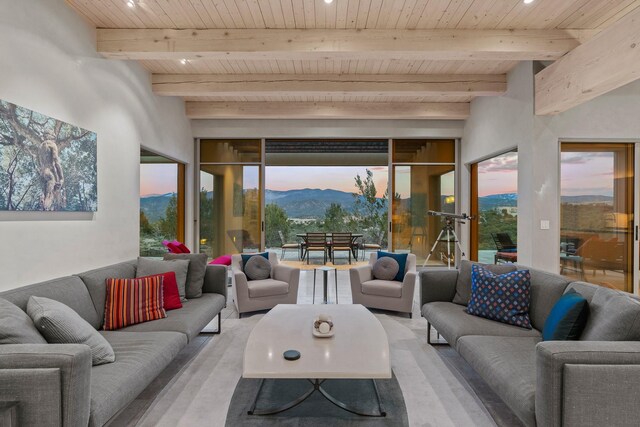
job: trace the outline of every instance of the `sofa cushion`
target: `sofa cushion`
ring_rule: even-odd
[[[534,329],[529,330],[514,326],[470,315],[465,312],[465,307],[460,305],[448,302],[433,302],[424,305],[422,308],[422,314],[447,341],[451,345],[457,348],[457,343],[460,337],[470,335],[505,336],[528,337],[541,337],[540,332]]]
[[[186,298],[198,298],[202,296],[202,291],[207,263],[207,254],[196,254],[185,253],[181,254],[164,254],[164,260],[188,260],[189,262],[186,284]]]
[[[498,275],[517,270],[514,264],[500,264],[496,265],[488,264],[480,264],[466,260],[462,260],[460,264],[458,276],[456,283],[456,292],[453,301],[455,304],[467,305],[471,297],[471,269],[473,264],[477,264],[481,265],[491,272]]]
[[[623,292],[611,289],[601,287],[595,293],[589,305],[589,316],[584,330],[580,338],[581,340],[590,341],[640,341],[640,302],[632,298]]]
[[[103,426],[111,418],[140,394],[175,357],[186,344],[187,340],[185,334],[174,332],[148,332],[140,333],[116,331],[102,331],[102,335],[113,347],[117,360],[111,364],[93,367],[91,371],[91,397],[89,426],[94,427]]]
[[[458,350],[460,354],[488,384],[491,388],[527,426],[535,426],[535,401],[536,379],[535,348],[540,339],[539,337],[500,337],[478,336],[466,336],[461,338],[458,343]]]
[[[88,323],[81,318],[77,313],[67,306],[57,301],[42,297],[31,296],[27,306],[27,312],[32,319],[37,329],[44,337],[48,343],[65,344],[84,344],[90,347],[92,355],[92,362],[93,366],[113,362],[115,358],[113,350],[107,341]]]
[[[130,326],[120,330],[123,332],[144,332],[167,331],[181,332],[186,335],[189,341],[196,337],[202,330],[222,309],[225,303],[225,299],[221,294],[206,293],[200,298],[187,300],[181,309],[167,312],[166,318]]]
[[[249,281],[250,280],[263,280],[268,279],[271,275],[271,264],[268,260],[263,257],[259,256],[254,256],[249,259],[246,263],[244,267],[244,271]]]
[[[373,271],[373,277],[380,280],[385,280],[389,281],[393,280],[397,274],[399,270],[399,266],[398,262],[394,259],[390,257],[384,257],[377,259],[373,266],[372,273]]]
[[[37,296],[49,298],[60,302],[71,308],[96,329],[100,327],[102,320],[95,307],[89,292],[81,279],[76,276],[68,276],[60,278],[14,289],[1,293],[1,297],[14,304],[26,312],[28,301],[31,296]]]
[[[121,279],[113,278],[107,279],[107,291],[104,326],[104,330],[116,330],[130,325],[166,318],[166,312],[163,307],[163,275],[157,275],[132,279]]]
[[[516,266],[520,269],[528,269],[531,276],[531,284],[530,295],[531,301],[529,315],[533,327],[539,330],[543,329],[547,318],[552,309],[555,304],[563,294],[569,283],[568,279],[559,275],[543,271],[522,266]]]
[[[558,340],[575,340],[579,339],[587,320],[588,314],[588,302],[584,297],[574,290],[570,290],[563,295],[555,304],[546,320],[542,333],[543,341]]]
[[[528,270],[519,270],[499,275],[495,275],[480,265],[472,265],[472,296],[466,311],[470,314],[528,329],[531,329],[529,314],[530,296],[530,274]]]
[[[128,261],[81,273],[77,275],[84,283],[89,292],[99,319],[97,326],[92,324],[97,330],[102,327],[104,319],[104,312],[106,293],[106,278],[135,278],[136,270],[136,261]]]
[[[0,344],[46,344],[47,342],[38,331],[30,317],[22,310],[14,304],[0,297]]]
[[[136,277],[138,278],[161,274],[168,272],[174,272],[176,276],[176,281],[181,302],[186,301],[186,288],[189,265],[189,261],[185,260],[162,260],[139,257],[136,272]]]
[[[249,297],[252,298],[266,297],[271,296],[288,294],[289,290],[289,285],[287,282],[270,279],[266,279],[262,280],[252,280],[247,282]]]
[[[379,280],[375,279],[361,283],[361,289],[363,294],[387,297],[391,297],[400,298],[402,295],[402,282],[396,281]]]

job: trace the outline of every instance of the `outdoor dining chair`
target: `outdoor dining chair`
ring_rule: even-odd
[[[305,253],[307,260],[307,264],[309,264],[310,258],[310,254],[312,251],[317,252],[322,251],[323,253],[324,260],[323,264],[326,264],[327,260],[327,234],[318,232],[311,232],[306,234],[304,243],[305,247]]]
[[[347,251],[348,253],[349,264],[351,264],[351,258],[353,250],[353,242],[352,233],[333,232],[332,236],[330,248],[330,255],[331,261],[335,263],[335,251]]]

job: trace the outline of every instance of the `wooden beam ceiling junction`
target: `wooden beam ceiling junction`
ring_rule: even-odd
[[[315,60],[319,59],[336,60],[342,59],[377,60],[553,60],[558,59],[594,35],[598,30],[472,30],[446,29],[424,30],[333,29],[97,29],[97,51],[107,58],[143,60],[219,59],[236,60]]]

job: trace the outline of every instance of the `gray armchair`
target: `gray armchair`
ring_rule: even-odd
[[[377,253],[371,253],[368,265],[352,268],[349,270],[353,302],[355,304],[361,304],[366,307],[408,313],[411,318],[416,277],[416,256],[413,254],[409,254],[405,268],[405,274],[403,282],[379,280],[373,277],[373,266],[377,260]]]
[[[300,269],[279,264],[276,253],[269,252],[269,261],[272,267],[270,278],[262,280],[248,280],[242,268],[242,259],[240,254],[232,255],[232,287],[235,304],[239,314],[273,308],[276,304],[296,304],[298,291]]]

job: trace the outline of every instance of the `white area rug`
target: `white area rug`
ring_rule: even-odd
[[[376,313],[387,333],[390,341],[392,366],[402,389],[409,420],[410,426],[495,426],[493,420],[478,398],[463,379],[448,367],[437,352],[426,343],[425,323],[423,319],[408,319]],[[224,321],[222,334],[213,338],[191,362],[172,381],[156,399],[137,425],[143,426],[224,426],[228,407],[238,380],[241,376],[243,352],[248,335],[261,316],[253,316],[245,319],[228,319]]]

